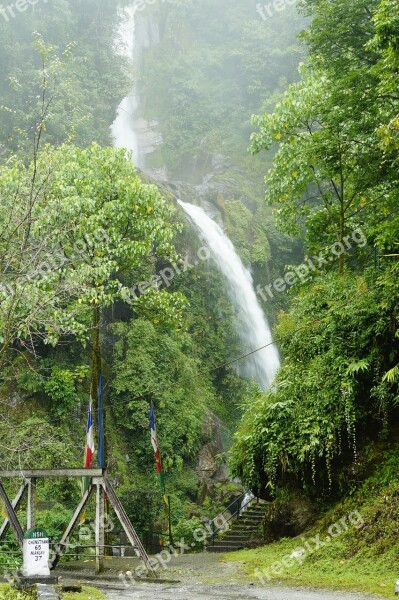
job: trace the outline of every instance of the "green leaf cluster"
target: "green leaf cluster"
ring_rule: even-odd
[[[374,0],[356,0],[349,5],[346,1],[305,0],[302,7],[313,20],[302,36],[310,52],[307,61],[300,69],[301,80],[289,87],[272,112],[253,117],[253,124],[259,129],[252,134],[251,152],[275,150],[274,162],[266,177],[266,201],[275,207],[279,224],[285,232],[302,236],[307,254],[323,253],[333,244],[341,244],[359,226],[369,242],[366,248],[352,247],[306,283],[296,287],[292,295],[290,309],[280,314],[276,335],[282,351],[282,366],[274,385],[265,395],[255,391],[249,396],[232,454],[233,470],[249,485],[265,493],[274,493],[279,486],[299,487],[319,497],[328,492],[343,493],[340,475],[349,466],[356,474],[358,451],[371,439],[383,440],[394,431],[393,423],[398,391],[398,262],[399,224],[397,210],[399,182],[397,174],[396,123],[399,107],[397,88],[397,3]]]

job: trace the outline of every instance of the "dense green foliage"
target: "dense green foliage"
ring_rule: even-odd
[[[268,395],[249,399],[235,450],[235,458],[240,473],[245,480],[263,489],[266,483],[273,486],[283,481],[302,486],[311,494],[321,494],[313,487],[316,481],[326,489],[344,484],[338,480],[337,472],[342,466],[342,458],[349,453],[356,465],[358,447],[376,430],[386,435],[389,429],[389,416],[395,401],[394,390],[382,380],[392,352],[391,308],[382,309],[382,292],[375,287],[372,270],[364,277],[348,274],[339,278],[334,274],[324,275],[323,279],[308,284],[295,301],[289,313],[281,316],[276,333],[285,359],[274,388]]]
[[[319,254],[324,260],[320,270],[308,270],[306,282],[295,290],[290,310],[280,316],[277,334],[284,356],[283,366],[269,394],[249,398],[233,452],[234,469],[248,484],[265,491],[282,485],[297,486],[321,498],[326,491],[344,492],[354,476],[348,475],[345,483],[340,476],[343,466],[351,463],[356,474],[357,451],[371,440],[391,435],[398,395],[398,245],[399,219],[398,215],[397,136],[399,102],[396,65],[398,49],[395,11],[391,3],[365,0],[329,2],[308,0],[304,4],[309,15],[314,15],[311,25],[303,35],[309,50],[309,58],[301,70],[301,82],[291,85],[272,113],[253,117],[258,130],[252,137],[252,152],[278,145],[273,165],[266,178],[266,201],[277,205],[278,219],[284,230],[303,235],[308,255]],[[344,245],[359,226],[365,243]]]
[[[151,14],[159,26],[160,42],[144,52],[142,70],[147,76],[139,81],[143,115],[148,120],[157,119],[165,142],[154,154],[147,157],[148,167],[166,166],[172,179],[199,184],[204,176],[211,176],[211,194],[229,199],[242,199],[253,204],[259,202],[262,192],[262,160],[251,159],[246,150],[250,133],[250,115],[297,77],[297,65],[303,53],[295,37],[304,22],[292,6],[269,22],[262,22],[252,3],[247,0],[238,0],[233,4],[225,0],[199,2],[195,0],[182,4],[179,0],[166,3],[146,8],[147,15]]]
[[[392,599],[397,575],[397,563],[399,551],[397,534],[398,524],[397,502],[399,469],[398,458],[398,449],[397,445],[383,456],[378,446],[371,446],[368,450],[366,475],[364,481],[345,498],[330,508],[299,537],[292,539],[285,538],[260,548],[228,555],[232,560],[236,560],[245,565],[245,571],[253,578],[259,576],[266,582],[274,581],[290,585],[302,585],[311,587],[353,590]],[[300,548],[306,548],[304,556],[299,560],[286,563],[289,568],[280,568],[283,557],[288,557]],[[370,464],[378,465],[370,470]],[[317,540],[322,542],[319,546]]]
[[[119,8],[110,0],[51,0],[0,23],[1,168],[0,173],[0,465],[10,467],[81,466],[85,434],[84,427],[89,393],[96,403],[99,370],[103,371],[109,471],[139,533],[167,529],[149,434],[149,402],[154,403],[166,481],[178,534],[190,536],[203,517],[215,515],[238,490],[233,483],[198,480],[198,455],[211,444],[215,463],[222,464],[241,415],[230,464],[245,486],[271,497],[281,488],[299,488],[317,499],[352,492],[366,474],[362,460],[371,441],[384,446],[395,434],[399,379],[398,308],[398,233],[399,65],[398,0],[303,0],[300,16],[292,5],[264,22],[250,1],[174,0],[147,5],[138,22],[146,36],[150,20],[160,39],[145,46],[137,66],[136,88],[141,101],[141,116],[159,127],[164,143],[146,157],[146,166],[155,174],[164,167],[172,183],[157,186],[135,168],[124,152],[111,149],[110,129],[117,105],[132,84],[113,44]],[[266,394],[239,378],[228,364],[241,354],[233,308],[223,292],[223,280],[210,261],[196,261],[201,242],[175,208],[176,197],[204,204],[223,226],[252,275],[269,318],[277,322],[275,333],[283,363],[273,387]],[[55,538],[67,521],[80,492],[78,486],[59,481],[38,486],[39,502],[57,498],[56,504],[38,511],[38,520]],[[270,298],[264,290],[301,260],[305,249],[305,274]],[[302,48],[295,36],[304,27]],[[40,436],[40,445],[33,442],[32,431]],[[265,201],[263,176],[267,168]]]
[[[160,196],[155,186],[144,184],[137,178],[133,164],[125,158],[124,151],[102,150],[95,144],[84,150],[64,145],[55,151],[49,148],[38,154],[28,167],[17,161],[3,168],[0,179],[1,210],[0,217],[1,230],[0,255],[4,268],[0,323],[2,334],[0,349],[1,362],[13,347],[19,349],[30,341],[34,353],[36,339],[54,346],[61,337],[71,335],[85,343],[91,327],[90,309],[93,305],[105,307],[121,299],[134,305],[137,312],[141,304],[150,313],[161,307],[164,319],[173,314],[178,319],[179,299],[154,288],[143,298],[133,298],[129,287],[122,279],[135,277],[146,261],[177,260],[172,245],[174,228],[170,223],[173,210]],[[167,303],[172,297],[174,306]],[[156,243],[157,253],[152,252]]]
[[[85,417],[89,392],[96,402],[97,376],[102,365],[105,383],[108,464],[129,513],[140,532],[166,528],[149,436],[148,401],[154,401],[168,491],[172,494],[173,516],[183,532],[192,516],[215,515],[238,490],[232,483],[199,484],[196,472],[199,450],[218,436],[227,451],[246,385],[228,366],[218,367],[242,353],[234,327],[234,312],[223,292],[223,280],[208,261],[186,272],[179,254],[193,260],[200,245],[188,225],[181,227],[173,207],[174,196],[139,177],[123,152],[104,148],[111,144],[109,128],[119,99],[132,85],[113,45],[118,18],[116,3],[54,0],[51,4],[40,3],[8,20],[1,18],[1,81],[0,262],[1,266],[0,335],[2,423],[0,429],[0,462],[3,467],[80,466],[83,456]],[[166,141],[161,160],[172,170],[193,169],[184,179],[195,180],[213,164],[220,137],[226,138],[222,151],[231,158],[215,158],[228,165],[214,177],[221,187],[209,193],[244,261],[262,282],[293,257],[291,243],[274,229],[270,211],[261,204],[261,168],[246,154],[250,112],[260,107],[264,93],[271,94],[293,77],[300,52],[293,37],[301,21],[292,13],[284,41],[272,26],[264,29],[244,2],[230,13],[227,2],[219,2],[210,21],[197,1],[186,6],[175,2],[145,8],[163,33],[162,43],[146,51],[141,68],[149,76],[139,80],[146,112],[159,112]],[[60,482],[37,486],[39,503],[57,497],[55,507],[38,511],[38,519],[55,539],[67,521],[79,493],[78,485]],[[197,170],[190,159],[202,138],[205,163]],[[165,269],[176,271],[170,286],[156,276]],[[259,43],[267,42],[270,61],[262,64]],[[257,51],[257,66],[252,68],[249,57]],[[33,442],[32,430],[41,437],[40,447]],[[217,434],[205,426],[210,420],[219,430]],[[177,17],[181,27],[176,32],[173,24]],[[144,512],[142,498],[148,498]]]
[[[159,117],[165,140],[165,147],[161,149],[163,162],[177,177],[186,180],[191,173],[195,180],[210,171],[213,153],[224,154],[232,164],[229,169],[232,177],[237,177],[234,171],[251,172],[245,152],[250,128],[250,113],[260,108],[262,101],[297,77],[296,71],[301,52],[295,39],[303,21],[293,8],[287,8],[285,14],[277,15],[274,22],[262,22],[252,3],[247,0],[239,0],[233,4],[226,0],[183,3],[171,0],[167,6],[159,7],[159,20],[162,33],[161,43],[154,46],[145,58],[144,69],[148,76],[142,85],[145,97],[146,117]]]
[[[83,3],[79,0],[53,0],[47,3],[39,2],[8,20],[0,17],[1,60],[0,65],[0,85],[1,107],[0,113],[2,156],[6,157],[13,151],[24,152],[32,145],[32,129],[40,123],[44,86],[45,90],[45,105],[48,113],[45,136],[47,141],[54,144],[59,144],[67,140],[72,134],[78,146],[86,146],[94,140],[104,145],[109,145],[109,126],[114,116],[115,90],[126,90],[129,83],[122,70],[120,60],[112,51],[114,28],[117,22],[117,7],[112,0],[87,0]],[[33,50],[32,44],[35,40],[36,49],[46,47],[44,66],[42,54]]]
[[[114,350],[114,359],[115,371],[113,385],[113,404],[116,422],[119,428],[125,427],[132,432],[131,438],[134,443],[132,450],[141,460],[146,462],[146,469],[150,471],[153,463],[153,456],[148,444],[148,423],[149,403],[151,399],[158,416],[157,425],[162,433],[163,464],[168,471],[175,465],[181,472],[185,461],[194,459],[198,453],[205,405],[212,407],[212,390],[202,389],[203,384],[201,380],[197,381],[199,362],[189,358],[192,340],[188,334],[178,335],[157,331],[152,324],[144,320],[136,320],[129,325],[121,324],[114,328],[119,339]],[[184,412],[184,419],[180,418]]]

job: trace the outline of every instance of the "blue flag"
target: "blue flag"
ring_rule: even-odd
[[[99,468],[105,468],[105,460],[104,437],[104,426],[103,403],[103,386],[102,373],[100,373],[98,389],[98,455],[97,459]]]

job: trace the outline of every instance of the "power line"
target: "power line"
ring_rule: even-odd
[[[277,340],[273,340],[260,347],[233,359],[206,370],[200,372],[195,375],[181,379],[177,382],[165,386],[161,386],[157,389],[149,390],[136,396],[131,397],[129,401],[142,399],[148,396],[172,389],[181,384],[203,377],[221,369],[228,367],[265,349],[277,343]],[[335,310],[349,305],[356,299],[361,297],[375,290],[375,288],[371,287],[366,290],[356,295],[352,298],[350,303],[346,301],[330,310],[327,315],[310,321],[283,337],[283,339],[290,337],[314,324],[322,322],[327,319]],[[9,426],[7,430],[26,429],[40,425],[50,425],[65,421],[65,417],[56,419],[43,421],[36,421],[33,423],[23,425]],[[103,411],[109,410],[121,404],[126,404],[125,400],[118,402],[114,402],[104,407]],[[94,409],[93,414],[96,414],[98,411]],[[1,427],[0,432],[5,429]]]
[[[200,372],[193,376],[187,378],[181,379],[173,384],[166,386],[162,386],[156,390],[150,390],[129,399],[132,401],[145,398],[150,395],[159,393],[165,390],[172,389],[181,384],[203,377],[221,369],[226,368],[267,348],[277,343],[274,339],[260,348],[255,349],[236,358]],[[6,428],[0,427],[0,433],[6,429],[11,431],[19,429],[26,429],[40,425],[51,425],[65,421],[64,417],[52,420],[40,421],[37,420],[33,423],[22,425],[10,426]],[[315,323],[319,323],[327,319],[330,314],[342,306],[349,306],[351,303],[346,302],[341,305],[338,305],[325,316],[311,321],[294,331],[289,333],[286,337],[290,337],[300,331]],[[388,219],[394,214],[399,213],[399,207],[373,224],[374,226]],[[119,401],[108,405],[103,408],[104,412],[119,405]],[[369,288],[353,298],[358,298],[372,291],[376,288]],[[366,256],[366,260],[373,255],[374,249]],[[98,411],[94,409],[93,414],[96,414]],[[126,402],[121,400],[121,404]]]

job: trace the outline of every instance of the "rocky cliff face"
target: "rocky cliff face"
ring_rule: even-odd
[[[229,449],[223,443],[220,419],[214,414],[210,412],[205,415],[203,429],[204,438],[208,440],[203,446],[199,453],[197,471],[200,480],[207,480],[211,479],[220,480],[226,480],[228,476],[226,464],[220,461],[220,456]]]
[[[200,505],[205,501],[207,497],[213,498],[220,495],[220,487],[230,482],[225,456],[229,448],[229,443],[224,434],[226,429],[218,417],[213,412],[208,412],[204,418],[203,428],[204,444],[199,452],[196,470],[199,482],[199,492],[198,501]]]

